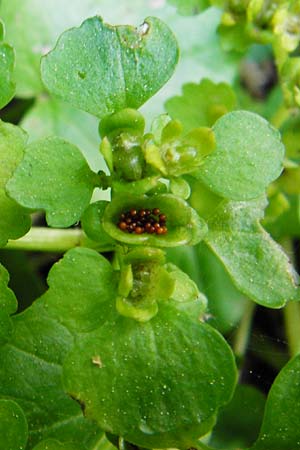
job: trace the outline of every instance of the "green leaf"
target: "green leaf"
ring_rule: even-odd
[[[268,395],[262,427],[258,439],[250,450],[295,450],[300,448],[300,432],[298,419],[300,414],[300,396],[299,385],[300,363],[300,356],[298,355],[287,364],[281,371],[275,380]]]
[[[50,290],[23,313],[13,317],[14,334],[10,341],[0,348],[0,395],[17,401],[24,410],[29,425],[29,449],[43,439],[54,438],[61,442],[69,442],[84,450],[93,450],[102,438],[102,433],[97,426],[83,417],[79,404],[68,397],[63,391],[61,381],[61,363],[73,344],[75,338],[62,323],[67,323],[71,331],[90,329],[89,323],[101,324],[101,315],[109,310],[109,295],[114,296],[111,281],[111,268],[108,262],[96,252],[86,249],[73,249],[67,255],[49,274]],[[79,320],[79,303],[81,307],[82,316]],[[83,309],[83,299],[89,303]],[[107,301],[105,311],[103,307],[103,300]],[[106,294],[103,293],[103,286],[106,286]],[[92,304],[93,312],[88,314]],[[106,285],[102,283],[102,279],[107,281]],[[64,278],[68,274],[70,278]]]
[[[114,27],[104,24],[100,17],[94,17],[84,21],[80,28],[75,28],[65,32],[60,38],[54,50],[43,58],[41,68],[42,78],[48,90],[55,95],[86,111],[101,118],[107,115],[127,107],[138,108],[161,88],[173,73],[178,57],[178,50],[175,38],[167,26],[157,18],[148,18],[139,29],[128,26]]]
[[[59,319],[61,323],[74,333],[85,332],[90,331],[99,326],[106,321],[114,307],[113,301],[116,297],[117,293],[116,279],[110,264],[105,258],[99,255],[94,251],[87,249],[73,249],[65,254],[63,259],[58,264],[54,265],[48,277],[49,290],[44,294],[43,299],[45,309]]]
[[[1,439],[0,446],[1,450],[25,450],[27,440],[28,436],[28,428],[25,416],[23,411],[17,403],[11,400],[6,400],[2,399],[0,402],[0,435]]]
[[[17,301],[15,296],[12,290],[8,286],[9,279],[9,275],[6,269],[0,264],[0,346],[9,340],[11,336],[13,328],[12,326],[12,322],[9,316],[17,311]]]
[[[168,0],[170,4],[175,6],[178,8],[178,12],[183,15],[196,15],[198,14],[207,8],[210,7],[210,1],[208,0]]]
[[[209,232],[205,240],[207,244],[222,262],[237,288],[246,295],[261,305],[273,308],[278,308],[284,305],[287,300],[299,298],[299,293],[297,287],[297,276],[288,258],[280,247],[261,226],[259,222],[263,215],[265,200],[260,199],[250,202],[222,202],[208,223]]]
[[[184,84],[182,88],[182,96],[176,96],[168,99],[165,105],[165,109],[172,118],[180,120],[184,127],[184,131],[189,131],[197,127],[202,126],[210,127],[223,115],[236,108],[236,99],[235,94],[230,85],[223,82],[217,84],[207,78],[202,80],[199,84],[193,83]]]
[[[122,436],[128,441],[148,448],[173,446],[186,448],[192,445],[193,439],[207,432],[211,428],[217,408],[229,400],[235,380],[235,372],[231,352],[219,334],[207,325],[194,323],[184,314],[179,317],[177,310],[166,303],[161,303],[158,314],[151,320],[145,323],[140,323],[120,316],[107,322],[97,330],[82,337],[66,360],[64,370],[64,382],[67,390],[78,398],[85,404],[87,416],[96,420],[103,429],[117,435]]]
[[[209,444],[218,449],[231,450],[248,447],[253,444],[259,432],[263,417],[265,402],[265,398],[263,394],[254,387],[246,385],[238,385],[236,389],[233,397],[230,402],[223,408],[219,412],[217,423],[213,430]]]
[[[23,130],[16,126],[0,121],[0,212],[0,248],[6,244],[8,239],[17,239],[26,233],[30,227],[30,218],[27,212],[14,201],[8,197],[5,191],[5,185],[12,175],[14,170],[22,158],[27,139],[27,135]]]
[[[172,247],[185,244],[193,245],[199,242],[203,238],[207,231],[206,223],[197,214],[185,201],[170,194],[166,194],[149,196],[137,196],[124,193],[115,196],[112,201],[107,207],[104,213],[102,224],[105,232],[115,239],[121,242],[133,245],[140,244],[157,247]],[[140,234],[132,234],[122,231],[118,226],[121,214],[130,210],[131,208],[140,209],[144,208],[152,210],[154,208],[160,208],[161,212],[167,216],[167,220],[166,224],[168,228],[167,233],[160,235],[144,233]]]
[[[61,443],[56,440],[52,439],[48,439],[41,442],[36,446],[35,446],[33,450],[74,450],[78,449],[78,447],[74,445],[70,444]]]
[[[247,304],[245,297],[233,286],[232,282],[220,261],[205,244],[206,243],[202,242],[195,247],[183,246],[176,248],[171,248],[167,250],[168,260],[171,261],[192,278],[193,281],[197,284],[198,288],[207,298],[207,310],[209,322],[208,323],[216,328],[224,335],[234,328],[241,318]]]
[[[214,192],[226,198],[237,200],[245,200],[255,198],[261,195],[269,184],[279,176],[282,170],[282,165],[284,154],[284,148],[280,140],[280,133],[271,126],[266,120],[255,114],[247,111],[235,111],[225,115],[218,120],[213,128],[216,139],[216,147],[214,152],[206,158],[200,173],[201,180]]]
[[[14,51],[12,47],[5,43],[0,42],[0,108],[4,107],[11,100],[14,95],[15,91],[15,82],[13,76],[15,59],[15,55]]]
[[[84,156],[93,170],[98,171],[105,168],[105,164],[98,149],[100,140],[98,133],[98,120],[94,117],[69,105],[57,99],[46,96],[42,96],[37,98],[34,104],[25,114],[21,121],[21,126],[29,133],[29,143],[47,136],[58,136],[75,145],[81,150]]]
[[[50,226],[59,227],[68,227],[79,220],[84,210],[88,205],[97,182],[95,174],[90,169],[86,161],[78,148],[58,137],[50,137],[43,140],[37,141],[29,145],[26,149],[24,157],[7,186],[8,193],[24,207],[36,210],[42,209],[46,211],[47,222]]]
[[[87,1],[77,0],[70,1],[66,0],[53,0],[50,2],[45,2],[33,0],[25,0],[20,3],[19,0],[1,0],[0,11],[0,16],[3,20],[6,26],[7,41],[16,49],[16,65],[15,76],[17,84],[17,93],[18,97],[33,97],[40,93],[44,90],[40,77],[40,62],[41,56],[48,52],[52,48],[60,34],[67,29],[78,24],[87,17],[96,14],[104,1],[100,0],[91,0]]]

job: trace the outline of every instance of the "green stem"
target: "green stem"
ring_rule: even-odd
[[[63,253],[68,250],[75,247],[82,246],[94,249],[100,251],[111,251],[113,248],[104,247],[99,243],[89,240],[85,234],[81,229],[54,229],[43,227],[32,227],[26,235],[17,240],[9,240],[6,246],[6,249],[31,251],[52,252]]]
[[[234,352],[238,360],[243,359],[247,349],[250,334],[253,315],[255,308],[255,303],[249,300],[245,310],[244,314],[236,331],[233,346]]]
[[[287,340],[288,342],[289,352],[292,357],[300,353],[300,306],[298,302],[289,301],[291,302],[287,303],[283,310],[284,312],[284,317],[286,333]]]
[[[292,357],[300,353],[300,306],[298,302],[290,301],[285,306],[283,309],[286,336],[288,343],[289,353]],[[290,257],[294,264],[294,255],[292,243],[291,239],[287,238],[281,241],[282,246]]]

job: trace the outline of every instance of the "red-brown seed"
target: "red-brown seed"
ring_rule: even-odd
[[[158,208],[154,208],[152,211],[153,214],[155,215],[159,215],[160,213],[160,209]]]
[[[133,208],[130,210],[130,215],[133,216],[135,216],[137,214],[137,210]]]
[[[154,222],[154,226],[155,230],[161,229],[160,228],[160,224],[156,222],[155,224]]]
[[[156,229],[156,234],[158,234],[159,235],[164,233],[162,228],[160,227]]]
[[[142,217],[144,217],[146,215],[146,211],[143,209],[142,208],[139,212],[139,216]]]
[[[129,224],[133,221],[132,220],[129,216],[127,219],[126,217],[126,223]]]
[[[161,230],[161,234],[166,234],[167,232],[167,227],[163,226],[159,229]]]
[[[127,225],[126,222],[122,221],[120,222],[119,222],[118,226],[121,230],[125,231],[127,229]]]
[[[159,216],[159,220],[162,222],[166,222],[166,215],[164,214],[160,214]]]
[[[141,227],[136,227],[135,230],[136,235],[137,234],[141,234],[143,232],[143,228]]]

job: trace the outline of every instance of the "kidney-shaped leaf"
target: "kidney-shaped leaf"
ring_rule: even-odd
[[[4,246],[9,238],[16,239],[20,237],[26,233],[30,227],[30,218],[25,209],[20,206],[14,201],[8,197],[5,191],[5,185],[12,175],[14,170],[22,158],[27,139],[26,133],[19,127],[0,121],[0,247]]]
[[[8,193],[22,206],[36,210],[45,210],[47,222],[50,226],[67,227],[78,221],[88,204],[97,181],[95,173],[91,171],[86,161],[77,147],[57,137],[50,137],[30,144],[26,149],[24,157],[7,186]]]
[[[207,157],[201,169],[200,177],[204,184],[216,193],[228,199],[239,200],[253,199],[263,194],[267,186],[281,174],[284,154],[284,147],[280,139],[280,133],[275,129],[264,119],[256,114],[246,111],[233,111],[221,117],[216,123],[213,128],[216,140],[216,147],[213,153]]]
[[[284,305],[287,300],[299,298],[299,290],[297,286],[297,276],[286,255],[281,248],[262,227],[258,222],[262,218],[265,205],[264,199],[250,202],[222,202],[209,222],[209,232],[205,240],[208,245],[222,262],[237,288],[259,304],[269,307],[278,308]]]
[[[300,449],[300,429],[299,425],[300,409],[300,391],[299,387],[300,381],[300,356],[298,355],[287,364],[281,371],[275,380],[268,396],[262,427],[258,439],[251,450],[293,450]]]
[[[171,76],[178,59],[178,49],[174,35],[164,23],[156,18],[150,17],[137,29],[130,26],[123,26],[113,27],[104,23],[100,17],[94,17],[86,20],[79,28],[74,28],[63,33],[54,49],[42,59],[41,71],[44,84],[51,93],[94,115],[101,117],[127,107],[138,108],[161,88]]]
[[[22,410],[19,405],[15,402],[11,400],[2,399],[0,402],[0,448],[4,450],[25,450],[28,436],[28,428],[25,416]]]

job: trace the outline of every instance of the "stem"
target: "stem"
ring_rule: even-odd
[[[284,312],[284,317],[286,333],[288,344],[290,356],[293,357],[300,353],[300,307],[299,303],[293,301],[289,301],[291,302],[287,303],[283,310]]]
[[[246,352],[248,344],[250,334],[251,326],[253,315],[255,309],[255,305],[253,301],[248,301],[244,314],[237,329],[234,340],[233,346],[234,352],[238,360],[241,360],[244,356]]]
[[[289,301],[283,309],[285,326],[285,331],[288,343],[289,351],[290,356],[292,357],[300,353],[300,306],[298,302],[294,301]],[[291,239],[286,238],[280,242],[282,246],[294,264],[294,256],[292,243]]]
[[[85,234],[81,229],[54,229],[43,227],[32,227],[26,235],[17,240],[9,240],[5,248],[7,249],[33,251],[50,252],[63,253],[72,248],[82,246],[94,249],[100,251],[111,251],[113,248],[104,247],[99,243],[89,240]]]

